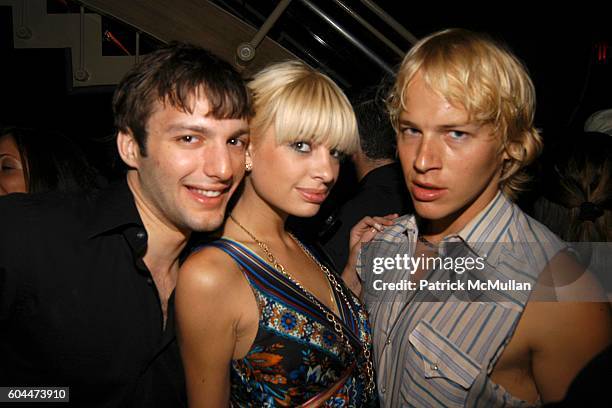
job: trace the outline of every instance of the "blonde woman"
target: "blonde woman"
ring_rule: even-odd
[[[253,95],[256,114],[251,123],[251,144],[247,150],[245,189],[223,228],[223,238],[191,255],[182,267],[177,288],[177,313],[180,344],[185,367],[189,406],[223,407],[228,406],[331,406],[362,407],[374,404],[375,398],[370,333],[364,309],[335,273],[322,264],[309,249],[284,227],[287,216],[311,217],[317,213],[338,176],[341,157],[354,151],[358,142],[355,117],[347,98],[329,78],[299,62],[285,62],[270,66],[257,74],[249,85]],[[362,223],[365,229],[383,220],[371,219]]]

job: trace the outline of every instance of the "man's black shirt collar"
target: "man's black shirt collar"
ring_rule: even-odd
[[[114,231],[121,231],[128,227],[140,227],[144,232],[144,226],[135,204],[133,195],[125,179],[124,180],[113,183],[106,188],[100,191],[94,199],[90,208],[88,216],[90,220],[86,227],[86,233],[88,238],[92,238],[98,235]]]
[[[142,272],[147,271],[142,258],[146,252],[148,235],[136,206],[133,194],[128,185],[127,180],[123,179],[110,185],[106,188],[100,191],[86,211],[87,222],[85,232],[87,238],[94,238],[101,235],[120,233],[124,235],[136,260],[136,266]]]
[[[6,225],[0,232],[0,332],[0,384],[40,385],[61,383],[70,386],[70,399],[73,406],[136,407],[162,406],[166,407],[185,406],[183,371],[174,331],[173,298],[169,301],[167,327],[163,330],[163,314],[155,284],[142,258],[147,248],[147,234],[126,179],[89,194],[48,193],[33,195],[17,195],[0,200],[0,215]]]

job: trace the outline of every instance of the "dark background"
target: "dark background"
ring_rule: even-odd
[[[536,3],[490,2],[485,6],[473,6],[462,4],[451,6],[437,2],[421,3],[376,0],[376,2],[418,38],[447,27],[460,27],[487,32],[496,38],[507,43],[526,64],[532,75],[537,90],[538,100],[536,124],[542,130],[547,144],[552,144],[564,137],[577,137],[586,118],[596,110],[612,107],[612,16],[603,6],[581,2],[566,6],[535,10]],[[111,87],[72,88],[69,49],[13,49],[10,7],[0,7],[0,81],[3,103],[0,112],[0,123],[36,126],[59,130],[69,135],[83,147],[94,163],[104,171],[112,175],[111,160],[114,144],[102,141],[112,134]],[[339,82],[349,95],[355,95],[364,87],[377,84],[387,74],[298,0],[294,0],[268,35],[308,62],[322,69]],[[330,0],[311,0],[393,68],[401,59]],[[272,0],[214,0],[216,4],[258,28],[277,3]],[[410,44],[387,26],[358,1],[342,0],[403,49],[408,49]],[[126,44],[134,43],[129,38],[136,30],[110,19],[105,19],[105,27]],[[79,9],[71,2],[48,0],[48,12],[73,12]],[[104,51],[109,55],[125,55],[125,51],[108,40],[104,42]],[[144,51],[153,49],[160,43],[145,37]],[[598,58],[597,48],[607,49],[607,58]]]

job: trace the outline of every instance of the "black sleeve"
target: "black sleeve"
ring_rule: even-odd
[[[26,265],[28,257],[28,242],[27,238],[30,223],[30,219],[27,215],[29,204],[24,194],[11,194],[0,198],[0,325],[6,322],[13,314],[16,308],[19,297],[19,291],[23,281],[28,273]]]

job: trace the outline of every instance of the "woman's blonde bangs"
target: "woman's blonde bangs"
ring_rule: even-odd
[[[255,132],[260,134],[270,127],[274,127],[277,143],[281,144],[299,141],[306,141],[329,146],[347,154],[352,154],[357,148],[359,142],[356,121],[352,108],[347,98],[338,86],[326,76],[297,61],[291,61],[273,65],[260,72],[249,85],[254,95],[255,109],[256,113],[251,125]],[[254,143],[258,143],[255,137]]]

